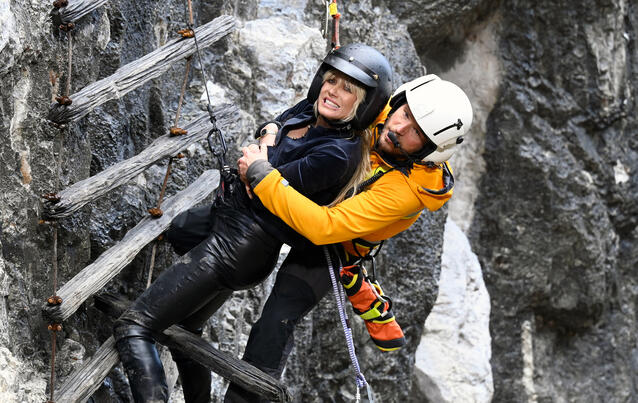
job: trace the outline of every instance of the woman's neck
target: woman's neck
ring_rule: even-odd
[[[315,123],[314,126],[318,126],[326,128],[334,128],[323,116],[319,115],[317,118]]]

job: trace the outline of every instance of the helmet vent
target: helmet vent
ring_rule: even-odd
[[[460,118],[459,118],[457,122],[441,129],[433,134],[433,136],[436,136],[441,133],[445,131],[454,127],[456,127],[458,131],[459,130],[460,130],[463,125],[463,124]]]
[[[413,91],[422,86],[437,79],[438,77],[428,80],[423,82],[411,89],[410,91]]]

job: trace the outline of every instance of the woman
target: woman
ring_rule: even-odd
[[[152,335],[176,323],[193,332],[200,332],[201,326],[234,290],[245,289],[263,280],[273,270],[282,242],[298,245],[307,242],[265,209],[257,199],[250,201],[241,182],[237,181],[213,205],[205,208],[204,221],[200,220],[202,208],[184,213],[176,219],[168,237],[179,253],[187,252],[181,260],[166,270],[132,305],[114,324],[114,335],[120,358],[127,372],[135,402],[168,401],[168,392],[163,369]],[[365,45],[353,44],[333,51],[324,59],[312,82],[307,98],[280,116],[277,123],[281,127],[268,154],[272,164],[278,168],[286,179],[309,198],[320,204],[326,204],[339,199],[340,190],[351,186],[366,144],[352,131],[365,129],[383,107],[391,91],[391,69],[388,62],[378,51]],[[210,371],[172,350],[180,373],[186,402],[208,402],[210,397]],[[210,234],[204,239],[188,232],[191,224],[200,228],[205,223]]]

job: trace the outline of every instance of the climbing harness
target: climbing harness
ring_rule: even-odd
[[[354,346],[351,329],[345,308],[345,298],[343,289],[336,280],[335,273],[329,251],[328,246],[324,246],[323,249],[326,260],[337,305],[340,319],[346,340],[348,350],[355,375],[356,387],[356,403],[360,402],[360,389],[366,386],[369,402],[374,403],[373,392],[371,387],[367,382],[360,369]],[[339,264],[339,270],[343,269],[338,255],[337,260]]]

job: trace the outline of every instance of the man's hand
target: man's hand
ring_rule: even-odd
[[[243,156],[238,159],[238,170],[240,177],[242,181],[246,186],[247,191],[248,195],[252,198],[252,193],[248,179],[246,177],[247,170],[250,165],[254,162],[258,160],[268,160],[267,153],[267,149],[266,145],[258,146],[256,144],[252,144],[247,147],[243,147],[242,150]]]

